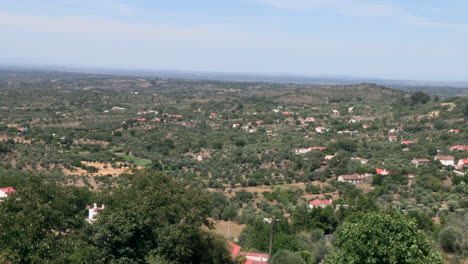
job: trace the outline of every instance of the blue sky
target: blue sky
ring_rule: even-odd
[[[123,68],[188,70],[203,71],[265,73],[285,73],[307,75],[346,75],[400,79],[468,81],[468,1],[462,0],[291,0],[80,0],[0,0],[0,51],[0,64],[11,64],[66,65]]]

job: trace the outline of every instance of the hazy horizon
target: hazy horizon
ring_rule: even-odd
[[[1,65],[47,65],[129,70],[205,72],[305,76],[339,76],[398,80],[467,82],[466,69],[468,65],[468,20],[464,13],[468,8],[468,3],[460,0],[445,2],[435,1],[367,0],[230,0],[223,1],[203,0],[194,3],[186,0],[153,2],[146,0],[59,1],[55,0],[13,2],[0,0],[3,8],[0,14],[0,33],[7,37],[0,44],[3,51],[0,57]]]

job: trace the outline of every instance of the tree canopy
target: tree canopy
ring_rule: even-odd
[[[443,263],[440,255],[432,247],[430,243],[423,233],[418,229],[416,224],[404,216],[396,213],[386,214],[387,213],[372,213],[360,214],[353,217],[342,225],[337,230],[335,244],[338,249],[326,258],[325,264],[339,264],[343,263],[354,264],[368,264],[375,263],[384,264],[409,263],[414,264],[418,263],[425,264],[439,264]]]

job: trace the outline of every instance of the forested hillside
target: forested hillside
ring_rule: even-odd
[[[0,263],[245,263],[256,254],[268,256],[272,237],[271,260],[276,263],[465,263],[468,252],[468,188],[468,99],[464,97],[439,97],[420,91],[399,91],[373,84],[326,86],[192,80],[59,73],[3,71],[0,76],[0,189]],[[89,211],[95,203],[98,211],[88,223]],[[233,245],[242,247],[236,253]]]

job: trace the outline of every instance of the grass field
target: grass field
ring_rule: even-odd
[[[137,158],[133,156],[125,155],[123,156],[126,161],[133,162],[135,165],[140,166],[146,166],[152,163],[151,162],[151,161],[146,160]]]

